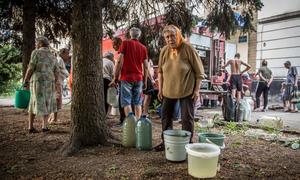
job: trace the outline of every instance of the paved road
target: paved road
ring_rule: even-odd
[[[261,117],[264,116],[277,116],[282,118],[284,127],[286,127],[291,130],[295,130],[300,131],[300,113],[293,113],[283,112],[282,110],[278,110],[274,111],[272,110],[270,110],[266,112],[252,112],[251,114],[251,118],[250,122],[252,123],[256,123],[256,120]],[[197,110],[197,113],[195,114],[198,114],[211,117],[216,113],[220,114],[221,115],[222,113],[220,108],[215,108],[217,109],[211,109]]]
[[[300,112],[298,113],[288,113],[281,111],[283,110],[272,111],[274,110],[270,110],[266,112],[252,112],[251,114],[251,118],[250,122],[253,123],[255,123],[258,118],[262,116],[277,116],[282,118],[284,126],[290,128],[288,129],[300,131]],[[215,114],[218,113],[221,115],[222,113],[220,108],[214,108],[216,109],[211,109],[197,110],[196,115],[202,115],[206,116],[211,117]],[[14,99],[0,99],[0,107],[3,106],[13,106],[14,104]],[[68,98],[64,98],[63,103],[65,103],[68,101],[70,101],[69,96]]]

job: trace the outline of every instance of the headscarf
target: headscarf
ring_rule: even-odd
[[[166,32],[175,32],[176,38],[176,48],[172,48],[172,54],[177,55],[178,51],[177,53],[177,50],[182,44],[184,40],[184,39],[181,32],[177,26],[173,25],[169,25],[165,26],[165,27],[163,31],[163,35]]]

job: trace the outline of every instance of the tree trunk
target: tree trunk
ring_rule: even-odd
[[[35,20],[36,16],[35,11],[35,6],[34,1],[30,0],[26,0],[24,1],[23,12],[23,27],[22,32],[23,36],[22,53],[22,64],[23,70],[22,68],[23,73],[23,77],[24,79],[25,75],[29,61],[30,61],[31,54],[35,47]]]
[[[64,152],[68,154],[76,152],[80,147],[85,146],[102,144],[106,144],[109,136],[109,130],[106,124],[106,115],[104,107],[103,79],[102,70],[102,13],[102,2],[98,0],[91,0],[87,1],[77,0],[73,0],[73,20],[72,24],[73,62],[73,81],[72,94],[71,117],[72,122],[71,129],[71,135],[70,140]]]

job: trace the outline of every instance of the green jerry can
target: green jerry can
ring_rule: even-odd
[[[130,112],[126,118],[125,119],[123,127],[122,141],[122,145],[125,147],[134,147],[136,142],[135,139],[135,134],[136,118],[133,112]]]
[[[142,116],[138,121],[136,127],[136,148],[140,150],[151,150],[152,148],[152,126],[151,121],[145,116],[147,115],[142,115]]]

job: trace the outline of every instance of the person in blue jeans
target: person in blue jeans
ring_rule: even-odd
[[[121,102],[121,106],[124,107],[125,114],[127,117],[129,113],[133,111],[131,106],[133,103],[136,117],[139,119],[142,113],[142,98],[141,96],[142,90],[147,88],[148,60],[148,53],[146,47],[138,41],[141,35],[141,29],[134,27],[129,30],[130,40],[124,40],[121,45],[119,49],[119,56],[116,63],[115,74],[114,78],[109,86],[116,86],[120,79],[121,89],[120,87]]]

